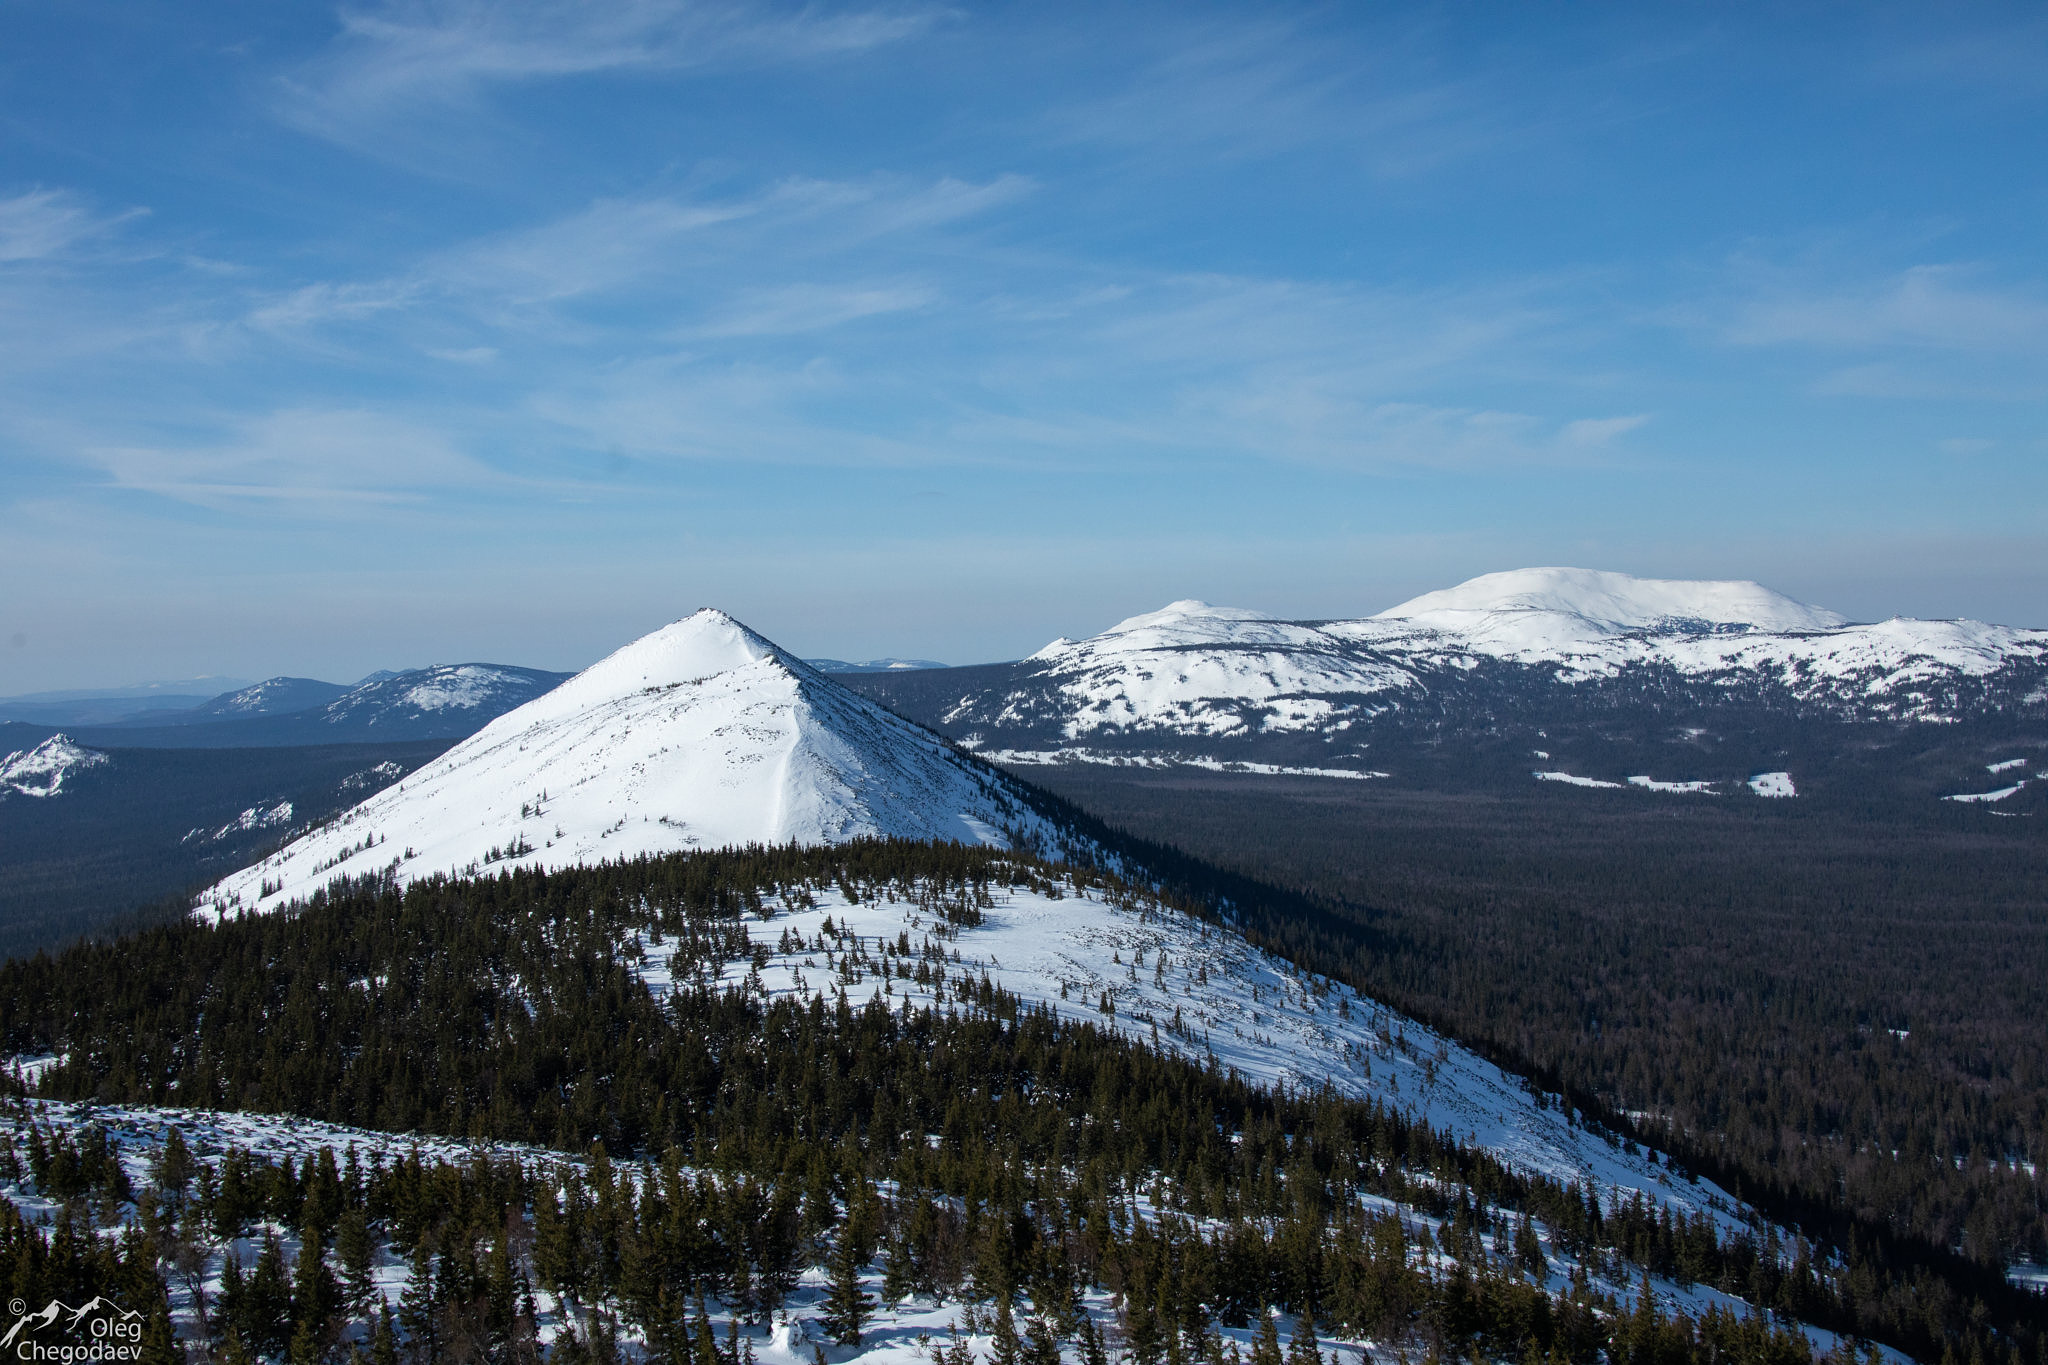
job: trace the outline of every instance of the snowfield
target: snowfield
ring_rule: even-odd
[[[834,843],[865,836],[983,842],[1057,835],[1034,816],[1013,780],[824,677],[721,612],[705,610],[628,645],[550,692],[506,714],[432,762],[265,859],[219,882],[199,898],[202,916],[265,910],[309,896],[337,877],[463,875],[514,867],[560,867],[748,843]]]
[[[1791,774],[1781,771],[1758,774],[1749,779],[1748,785],[1757,796],[1768,798],[1790,798],[1798,795]]]

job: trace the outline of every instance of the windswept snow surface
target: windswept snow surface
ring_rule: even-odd
[[[1012,780],[822,676],[725,614],[707,609],[636,641],[537,699],[500,717],[434,761],[266,859],[221,881],[200,897],[202,916],[272,908],[310,895],[336,877],[390,874],[399,881],[517,867],[559,868],[616,859],[749,843],[834,843],[867,836],[985,842],[999,829],[1049,835]]]
[[[0,796],[10,793],[41,798],[59,795],[67,778],[73,772],[106,764],[110,759],[103,753],[80,746],[62,734],[56,734],[30,749],[10,752],[0,762]]]
[[[1483,1147],[1516,1167],[1566,1181],[1587,1180],[1606,1194],[1626,1198],[1634,1191],[1679,1210],[1707,1212],[1725,1227],[1743,1223],[1749,1212],[1718,1187],[1674,1173],[1649,1153],[1633,1153],[1575,1122],[1568,1109],[1447,1038],[1343,985],[1263,953],[1234,933],[1154,903],[1128,906],[1059,884],[1056,891],[995,886],[979,926],[956,927],[903,900],[865,898],[853,903],[837,888],[814,893],[812,906],[768,903],[773,917],[747,925],[753,943],[769,951],[760,984],[768,994],[809,996],[843,990],[856,1008],[878,994],[895,1009],[948,1002],[957,983],[988,979],[1025,1001],[1203,1063],[1210,1058],[1256,1083],[1314,1090],[1327,1083],[1346,1096],[1373,1098]],[[641,978],[660,994],[674,985],[667,948],[643,936],[636,945]],[[928,937],[946,952],[945,982],[919,984],[912,970]],[[724,968],[727,985],[746,977],[754,963],[737,957]],[[884,960],[883,944],[897,944],[907,934],[913,955]]]

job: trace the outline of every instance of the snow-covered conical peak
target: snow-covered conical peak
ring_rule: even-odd
[[[1440,628],[1468,628],[1484,618],[1509,613],[1533,613],[1572,619],[1594,637],[1665,627],[1743,627],[1766,632],[1796,632],[1834,629],[1846,623],[1840,615],[1796,600],[1747,580],[1700,581],[1645,579],[1619,573],[1560,567],[1542,567],[1486,574],[1447,589],[1430,592],[1377,614],[1374,619],[1411,621]]]
[[[819,673],[721,611],[704,610],[636,640],[544,695],[504,715],[397,784],[203,893],[206,910],[269,909],[316,892],[333,877],[462,875],[518,867],[555,867],[748,843],[835,843],[869,836],[1004,843],[1010,830],[1055,847],[1070,841],[1035,814],[1021,785]]]
[[[578,673],[528,706],[501,718],[563,715],[642,692],[701,682],[738,670],[763,665],[777,672],[809,672],[809,667],[722,610],[703,608],[627,644]]]

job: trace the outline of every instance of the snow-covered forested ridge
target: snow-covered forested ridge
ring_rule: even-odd
[[[1751,1230],[1741,1209],[1621,1142],[1572,1125],[1512,1086],[1471,1094],[1472,1060],[1399,1032],[1400,1021],[1277,965],[1236,962],[1140,893],[1092,873],[991,850],[897,843],[754,851],[453,883],[417,882],[403,893],[344,892],[293,913],[177,928],[139,956],[126,946],[120,982],[86,990],[107,950],[82,949],[57,964],[10,968],[10,997],[48,1000],[46,1017],[68,1021],[39,1077],[50,1097],[92,1093],[317,1112],[332,1122],[356,1113],[573,1147],[600,1133],[617,1153],[680,1146],[712,1168],[751,1150],[774,1171],[791,1169],[775,1143],[821,1144],[842,1165],[852,1130],[880,1180],[916,1189],[930,1177],[902,1173],[926,1158],[1031,1163],[1065,1150],[1064,1189],[1096,1167],[1224,1234],[1261,1207],[1283,1223],[1314,1171],[1338,1183],[1312,1225],[1342,1231],[1341,1209],[1384,1213],[1386,1201],[1459,1224],[1463,1199],[1520,1210],[1573,1245],[1630,1247],[1654,1269],[1689,1246],[1672,1274],[1744,1295],[1770,1233]],[[1786,1253],[1809,1313],[1856,1322],[1865,1310],[1840,1296],[1852,1266]],[[1328,1092],[1308,1090],[1298,1045],[1317,1032],[1347,1063]],[[187,1020],[148,1001],[214,1001]],[[1582,1222],[1595,1201],[1613,1218],[1607,1233]],[[1142,952],[1146,969],[1113,976],[1117,958]],[[953,1178],[949,1198],[995,1188]],[[1516,1241],[1513,1220],[1471,1215]],[[1570,1273],[1553,1270],[1547,1288],[1571,1294]],[[1471,1144],[1506,1134],[1500,1156]]]
[[[376,1132],[284,1116],[27,1100],[0,1134],[0,1192],[37,1228],[88,1218],[142,1231],[124,1254],[157,1261],[170,1325],[181,1339],[298,1358],[350,1342],[374,1350],[477,1332],[508,1351],[581,1353],[594,1340],[656,1357],[706,1322],[731,1363],[863,1360],[896,1365],[929,1358],[931,1337],[1000,1362],[1017,1334],[1038,1344],[1036,1359],[1156,1361],[1155,1351],[1254,1352],[1264,1308],[1278,1309],[1300,1365],[1319,1328],[1330,1365],[1402,1357],[1417,1335],[1445,1344],[1430,1303],[1470,1298],[1469,1322],[1452,1330],[1501,1350],[1542,1295],[1542,1335],[1570,1356],[1651,1330],[1675,1343],[1699,1334],[1728,1345],[1770,1334],[1741,1299],[1696,1282],[1702,1262],[1653,1275],[1567,1203],[1564,1223],[1530,1216],[1521,1196],[1463,1197],[1441,1174],[1374,1187],[1411,1191],[1407,1200],[1361,1190],[1310,1221],[1214,1206],[1186,1181],[1140,1170],[1119,1178],[1092,1167],[1078,1193],[1072,1175],[1025,1163],[1023,1187],[1004,1197],[961,1186],[955,1134],[932,1134],[933,1158],[871,1172],[844,1147],[758,1173],[728,1153],[695,1170],[673,1154],[660,1163],[614,1162],[514,1144]],[[1324,1248],[1309,1299],[1284,1266],[1307,1227]],[[1615,1228],[1658,1229],[1642,1200],[1598,1196]],[[1843,1350],[1835,1333],[1790,1322],[1777,1350]],[[1811,1276],[1805,1248],[1771,1242],[1771,1276]],[[673,989],[677,947],[640,971],[656,990]],[[1028,1227],[1027,1256],[1002,1250],[1016,1235],[976,1235],[977,1227]],[[11,1289],[36,1303],[64,1286],[24,1286],[18,1268]],[[1714,1237],[1712,1219],[1694,1217],[1684,1246]],[[841,935],[852,962],[865,959],[851,933]],[[847,1311],[848,1292],[866,1296],[866,1310]],[[947,908],[962,920],[971,901],[954,898]],[[1372,1287],[1346,1281],[1369,1269]]]

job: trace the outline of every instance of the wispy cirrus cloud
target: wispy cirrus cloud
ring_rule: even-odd
[[[580,307],[630,306],[632,327],[663,337],[678,330],[743,335],[815,330],[840,322],[918,307],[932,296],[932,286],[911,279],[876,285],[873,264],[851,262],[857,252],[878,252],[890,259],[915,259],[936,234],[1030,195],[1033,181],[1005,174],[979,183],[944,177],[923,183],[888,177],[855,182],[792,178],[748,195],[712,198],[663,193],[605,198],[536,225],[478,237],[430,252],[395,275],[370,280],[317,281],[259,299],[244,316],[247,326],[266,333],[295,332],[311,340],[322,328],[359,323],[387,314],[452,319],[517,331],[540,325],[558,338],[599,335],[602,325],[579,323],[564,332],[564,315]],[[834,281],[829,275],[850,270],[864,278]],[[827,278],[795,281],[786,277],[814,271]]]
[[[360,409],[288,409],[241,419],[218,442],[94,447],[83,452],[114,487],[212,508],[289,505],[300,511],[348,511],[366,506],[419,501],[434,493],[477,488],[500,478],[441,430],[386,413]]]
[[[63,189],[36,188],[0,200],[0,263],[41,261],[59,257],[82,243],[103,236],[120,224],[143,215],[144,210],[132,209],[112,214],[96,212],[76,193]]]
[[[366,141],[393,119],[474,104],[497,86],[600,74],[669,73],[801,63],[854,54],[912,38],[944,16],[933,6],[868,7],[741,3],[736,0],[623,0],[603,5],[568,0],[391,0],[342,10],[340,31],[329,49],[280,81],[281,112],[303,130],[375,151]]]
[[[1192,35],[1139,69],[1114,90],[1055,107],[1045,117],[1054,138],[1136,148],[1184,147],[1235,156],[1264,155],[1312,143],[1348,145],[1366,167],[1381,175],[1401,175],[1438,166],[1511,137],[1515,126],[1498,93],[1478,79],[1432,80],[1381,52],[1348,50],[1339,58],[1289,24],[1269,22]]]
[[[2036,291],[1986,284],[1983,269],[1961,264],[1929,264],[1849,285],[1822,288],[1770,286],[1738,304],[1725,328],[1727,339],[1745,345],[1801,344],[1842,349],[1906,346],[1961,351],[2004,351],[2039,348],[2048,338],[2048,298]]]
[[[1809,382],[1812,393],[1833,398],[1932,399],[2004,402],[2035,400],[2048,393],[2048,291],[2037,283],[1999,280],[1991,269],[1978,264],[1936,263],[1869,271],[1859,278],[1842,279],[1839,270],[1766,266],[1746,261],[1735,269],[1731,289],[1722,297],[1686,314],[1724,345],[1745,349],[1769,348],[1810,354],[1820,365]]]

